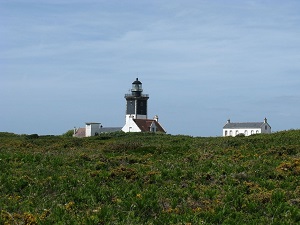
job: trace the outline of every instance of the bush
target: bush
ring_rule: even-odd
[[[300,148],[300,130],[250,136],[246,138],[220,137],[192,137],[181,135],[165,135],[149,133],[121,133],[101,134],[97,137],[77,138],[58,136],[19,135],[15,137],[0,137],[0,224],[142,224],[299,224],[300,216],[299,184],[300,166],[299,152]],[[25,139],[28,137],[38,139]]]
[[[74,133],[74,131],[72,130],[68,130],[68,131],[62,134],[62,136],[67,137],[72,137]]]
[[[29,134],[31,135],[26,135],[26,138],[29,139],[35,139],[39,138],[39,135],[37,134]]]
[[[19,136],[17,134],[6,132],[0,132],[0,137],[14,137]]]

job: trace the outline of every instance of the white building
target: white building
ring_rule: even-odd
[[[131,94],[125,94],[126,102],[126,115],[125,124],[122,129],[122,127],[110,127],[104,128],[101,123],[93,122],[87,122],[84,128],[74,128],[73,137],[87,137],[96,136],[102,133],[106,133],[119,131],[130,132],[160,132],[167,133],[158,121],[158,116],[155,116],[154,119],[147,119],[147,101],[149,98],[149,94],[143,94],[142,84],[137,78],[132,84]]]
[[[131,94],[125,94],[126,102],[126,113],[125,124],[121,131],[128,132],[162,132],[167,133],[163,128],[158,121],[158,116],[155,116],[154,119],[147,119],[147,102],[149,98],[149,94],[143,94],[142,84],[137,78],[132,84]]]
[[[102,123],[93,122],[89,122],[87,123],[86,124],[86,137],[95,136],[99,134],[100,132],[100,124]]]
[[[226,121],[228,122],[224,125],[223,130],[223,136],[236,136],[240,134],[245,134],[243,135],[248,136],[254,134],[264,133],[268,134],[271,133],[271,127],[268,123],[266,117],[263,122],[247,122],[237,123],[233,123],[229,120]]]
[[[100,124],[102,123],[94,122],[87,122],[84,128],[74,128],[74,132],[73,136],[76,137],[87,137],[96,136],[100,134],[101,133],[107,133],[119,131],[121,130],[121,127],[104,127]]]
[[[162,127],[158,121],[158,116],[155,116],[154,119],[134,119],[134,117],[133,116],[129,117],[126,117],[126,123],[122,129],[122,131],[127,132],[161,132],[166,133],[166,132]]]

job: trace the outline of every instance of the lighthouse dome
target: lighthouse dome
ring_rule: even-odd
[[[132,90],[131,88],[132,93],[136,96],[140,96],[140,94],[141,94],[143,90],[142,88],[142,84],[138,79],[137,77],[136,79],[132,84]]]

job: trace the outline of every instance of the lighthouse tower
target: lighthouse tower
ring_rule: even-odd
[[[158,117],[156,116],[152,119],[147,119],[147,102],[149,98],[149,94],[143,94],[142,84],[137,78],[132,84],[131,94],[125,94],[126,104],[126,122],[121,131],[128,132],[160,132],[167,133],[163,128],[158,121]]]
[[[127,122],[129,118],[136,119],[147,119],[147,100],[149,99],[149,95],[147,94],[143,94],[142,83],[136,77],[136,79],[132,84],[131,94],[125,94],[126,104],[126,120]]]

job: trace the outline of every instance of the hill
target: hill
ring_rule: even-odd
[[[116,133],[81,139],[59,136],[40,137],[36,135],[22,136],[0,132],[0,224],[173,224],[291,224],[300,223],[300,130],[290,130],[267,135],[257,135],[246,137],[222,137],[208,138],[145,133]]]

